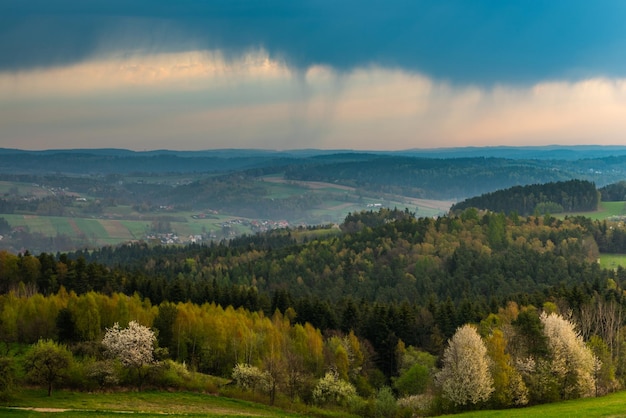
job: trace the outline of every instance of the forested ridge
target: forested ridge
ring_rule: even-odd
[[[551,181],[567,180],[573,173],[564,171],[554,171],[548,165],[534,161],[522,161],[492,158],[469,158],[441,159],[381,156],[371,156],[369,160],[345,161],[334,161],[322,156],[315,164],[294,165],[288,168],[285,174],[286,178],[297,180],[336,182],[346,185],[386,193],[396,193],[414,197],[444,199],[473,196],[489,191],[501,189],[522,183],[543,183]]]
[[[619,181],[619,182],[607,185],[599,189],[599,191],[601,194],[601,199],[604,201],[622,201],[626,200],[626,181]]]
[[[342,159],[337,160],[329,156],[320,156],[286,168],[285,178],[300,180],[332,182],[384,193],[397,193],[409,196],[439,199],[463,199],[516,186],[561,182],[576,179],[584,180],[603,185],[623,179],[624,156],[589,159],[581,159],[574,161],[531,159],[518,159],[487,157],[427,158],[418,155],[414,156],[372,155],[366,157],[349,159],[347,155],[341,155]]]
[[[597,210],[600,199],[600,193],[592,182],[579,180],[571,180],[562,182],[553,182],[542,184],[535,184],[523,186],[516,186],[506,189],[488,193],[467,199],[452,206],[450,210],[456,212],[473,207],[498,212],[510,213],[515,212],[524,216],[534,214],[584,212]],[[616,189],[615,184],[610,190]],[[610,188],[606,185],[605,189]]]
[[[574,341],[571,348],[585,359],[603,357],[603,375],[593,378],[599,394],[614,390],[626,381],[620,328],[625,300],[626,270],[602,270],[597,262],[599,251],[626,252],[626,230],[622,224],[579,217],[523,216],[469,209],[445,218],[417,218],[407,210],[382,210],[349,214],[338,229],[308,228],[275,231],[206,245],[150,246],[141,243],[60,254],[0,253],[0,335],[6,348],[15,343],[31,344],[44,337],[69,345],[87,341],[96,343],[116,321],[123,326],[133,319],[158,331],[157,340],[166,357],[188,364],[196,370],[226,376],[240,363],[276,373],[274,390],[313,401],[315,391],[302,381],[319,378],[318,385],[343,382],[354,386],[355,394],[366,398],[388,384],[397,396],[427,396],[430,413],[449,411],[471,404],[499,407],[545,402],[590,395],[589,387],[579,382],[589,377],[566,367],[553,374],[556,357],[546,342],[576,328],[587,341],[595,341],[594,357]],[[481,398],[455,398],[445,394],[459,378],[446,372],[453,338],[464,324],[476,324],[477,341],[471,329],[456,337],[486,343],[485,353],[501,367],[484,375],[491,386],[480,388]],[[496,377],[503,374],[518,385],[501,396],[503,389]],[[282,335],[280,355],[271,347],[270,335]],[[298,360],[313,347],[317,350],[308,363]],[[289,381],[289,374],[296,371],[304,380]],[[613,314],[613,326],[601,322]],[[254,373],[244,368],[237,373]]]
[[[157,303],[163,300],[203,300],[202,293],[207,285],[225,286],[236,285],[252,288],[265,295],[286,292],[293,299],[313,297],[334,302],[346,297],[373,302],[405,301],[423,304],[433,297],[442,300],[450,297],[455,303],[465,298],[486,302],[488,297],[503,298],[512,294],[540,292],[560,284],[569,285],[604,277],[596,262],[599,251],[626,252],[623,228],[611,228],[612,224],[575,217],[561,220],[550,216],[525,217],[467,210],[458,216],[416,219],[410,212],[384,209],[378,212],[366,212],[348,215],[338,234],[328,230],[328,236],[298,243],[299,230],[282,230],[254,236],[246,236],[217,244],[178,246],[149,246],[141,243],[51,256],[44,253],[37,258],[52,267],[41,270],[39,290],[45,293],[56,291],[60,285],[75,291],[102,290],[105,285],[113,291],[138,292]],[[60,277],[53,269],[57,258],[78,269],[77,273]],[[10,287],[15,279],[8,279],[4,288]]]
[[[36,152],[0,149],[0,173],[8,178],[18,175],[28,175],[32,177],[52,177],[50,173],[63,178],[61,182],[72,183],[76,177],[83,177],[98,187],[113,189],[115,185],[101,180],[117,176],[139,175],[164,176],[170,173],[201,175],[205,176],[224,175],[226,182],[234,180],[229,175],[254,178],[265,175],[284,175],[289,180],[329,182],[357,188],[368,192],[385,193],[432,199],[461,199],[515,186],[581,179],[587,180],[603,186],[624,178],[625,149],[569,149],[557,147],[553,149],[467,149],[428,151],[415,150],[392,152],[351,152],[312,150],[275,152],[259,150],[227,150],[184,152],[167,151],[135,152],[124,150],[55,150]],[[180,188],[177,198],[190,196],[192,188],[197,192],[210,192],[206,180]],[[150,197],[160,202],[165,195],[161,194]],[[125,193],[132,192],[124,187],[116,187]],[[592,154],[595,158],[583,158]],[[253,197],[258,200],[262,194]]]

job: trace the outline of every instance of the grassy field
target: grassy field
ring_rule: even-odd
[[[348,417],[346,413],[316,409],[309,409],[291,412],[257,403],[210,395],[184,392],[159,392],[85,393],[62,391],[53,392],[53,397],[47,397],[44,390],[26,390],[20,392],[15,399],[0,408],[0,416],[31,417],[65,416],[74,417],[117,417],[128,414],[135,416],[155,417],[165,415],[175,417],[290,417]],[[626,392],[619,392],[604,397],[583,399],[549,404],[517,409],[477,411],[445,416],[465,418],[515,418],[538,417],[546,418],[577,417],[626,417]]]
[[[5,181],[0,181],[0,195],[15,193],[22,195],[30,195],[34,196],[39,197],[51,196],[53,194],[50,191],[40,186],[28,183]]]
[[[600,206],[605,213],[607,217],[616,216],[621,216],[626,215],[626,202],[622,201],[617,202],[602,202]]]
[[[609,218],[613,216],[626,216],[626,202],[622,201],[617,202],[601,202],[597,211],[589,212],[571,213],[565,214],[561,214],[563,218],[564,216],[581,215],[596,220],[601,220]]]
[[[611,269],[615,269],[619,266],[626,267],[626,254],[600,254],[600,265],[604,268]]]
[[[311,409],[300,413],[291,412],[257,403],[212,395],[186,392],[163,392],[157,391],[109,393],[87,393],[64,391],[56,391],[48,398],[45,390],[25,390],[18,393],[14,399],[0,407],[0,416],[31,417],[53,416],[86,417],[118,417],[127,415],[153,417],[165,415],[175,417],[292,417],[314,416],[321,417],[335,417],[346,416],[330,411]]]
[[[598,210],[593,212],[585,212],[570,214],[560,214],[564,216],[581,215],[596,220],[602,220],[617,216],[626,216],[626,202],[622,201],[617,202],[601,202]],[[619,266],[626,267],[626,255],[622,254],[600,254],[600,265],[604,268],[611,269],[615,269]]]
[[[522,418],[531,417],[554,418],[567,418],[626,417],[626,392],[624,391],[597,398],[589,398],[535,406],[526,408],[501,410],[495,411],[478,411],[454,415],[454,417],[465,418]]]

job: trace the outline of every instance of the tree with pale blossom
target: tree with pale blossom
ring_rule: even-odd
[[[444,397],[456,405],[476,404],[488,400],[494,390],[493,381],[490,371],[490,363],[487,354],[487,348],[475,328],[470,325],[465,325],[457,329],[443,355],[443,366],[436,379],[440,386]]]
[[[236,384],[240,387],[254,392],[257,387],[267,391],[268,386],[269,376],[259,368],[248,364],[239,363],[235,365],[232,373],[232,377]]]
[[[594,372],[598,364],[598,360],[587,346],[576,329],[574,324],[555,313],[548,314],[544,312],[540,317],[544,327],[544,333],[547,337],[551,360],[551,372],[556,376],[560,386],[560,398],[565,399],[593,396],[595,392],[595,381]]]
[[[149,328],[139,324],[135,321],[130,321],[127,328],[120,328],[119,323],[115,323],[113,327],[107,329],[104,337],[102,343],[105,348],[106,352],[110,357],[118,359],[125,367],[131,368],[137,370],[138,382],[138,387],[140,391],[144,375],[144,367],[154,362],[154,344],[156,340],[154,332]]]
[[[336,371],[328,371],[323,378],[319,379],[313,390],[313,398],[316,403],[322,405],[329,403],[334,404],[340,404],[344,403],[349,399],[357,395],[356,390],[352,384],[340,378]]]

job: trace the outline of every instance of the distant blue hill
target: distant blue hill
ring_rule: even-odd
[[[427,149],[416,149],[399,152],[404,155],[413,155],[422,157],[443,158],[476,157],[493,157],[498,158],[521,159],[562,160],[573,160],[626,155],[626,146],[605,146],[593,145],[565,146],[552,145],[548,146],[539,146],[517,147],[502,146],[492,147],[471,147],[449,148]]]
[[[35,151],[4,148],[0,148],[0,155],[15,154],[37,155],[78,154],[104,156],[139,157],[163,155],[191,158],[205,157],[230,158],[270,157],[275,158],[305,158],[319,156],[350,154],[409,156],[425,158],[462,158],[485,157],[516,159],[571,160],[597,158],[626,155],[626,146],[612,145],[574,145],[570,146],[548,145],[546,146],[522,146],[462,147],[400,150],[396,151],[333,149],[328,150],[316,149],[273,150],[267,149],[212,149],[192,151],[163,149],[158,150],[135,151],[126,149],[104,148],[89,149],[85,148],[77,149],[52,149]]]
[[[593,182],[598,187],[626,180],[626,146],[587,146],[477,147],[375,151],[299,149],[282,151],[258,149],[220,149],[195,151],[165,150],[136,151],[121,149],[57,149],[34,151],[0,148],[0,172],[4,177],[20,175],[82,175],[192,173],[223,174],[241,173],[241,177],[253,178],[269,175],[283,175],[289,180],[327,182],[349,186],[381,195],[386,193],[423,198],[446,199],[461,199],[511,187],[575,179]]]

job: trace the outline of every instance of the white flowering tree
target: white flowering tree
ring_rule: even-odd
[[[548,314],[544,313],[539,317],[544,326],[544,333],[548,339],[548,345],[551,357],[551,372],[556,375],[560,384],[560,396],[564,399],[591,396],[595,393],[595,384],[594,371],[598,361],[592,352],[585,344],[581,336],[575,329],[574,324],[555,313]]]
[[[319,379],[312,393],[314,401],[318,404],[322,405],[327,403],[342,404],[352,397],[356,396],[356,390],[352,384],[340,378],[337,372],[333,371],[327,372],[323,378]]]
[[[149,328],[139,324],[135,321],[130,321],[127,328],[120,328],[119,324],[115,323],[113,327],[107,328],[106,333],[102,341],[108,355],[119,360],[126,367],[137,370],[138,384],[140,391],[144,375],[143,370],[145,366],[154,362],[153,352],[156,339],[154,332]]]
[[[474,404],[488,400],[494,390],[492,377],[490,371],[486,347],[476,329],[470,325],[465,325],[457,329],[444,352],[442,369],[436,377],[437,381],[442,389],[443,396],[456,405]]]
[[[232,373],[232,377],[236,384],[240,387],[254,392],[256,388],[260,388],[263,390],[267,390],[269,376],[257,367],[247,364],[239,363],[235,365]]]

